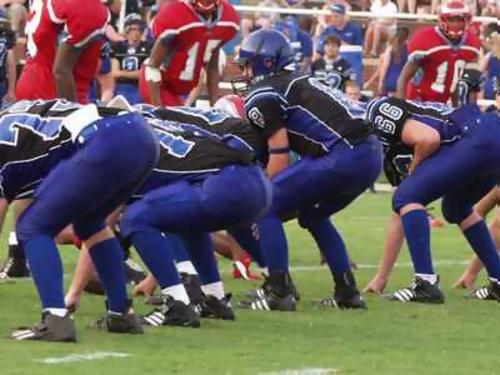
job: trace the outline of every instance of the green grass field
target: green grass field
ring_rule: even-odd
[[[39,309],[34,287],[29,280],[0,286],[0,375],[15,374],[235,374],[494,374],[500,373],[496,322],[500,314],[500,306],[496,303],[463,300],[463,291],[452,290],[451,283],[462,273],[463,263],[471,253],[456,228],[449,226],[433,231],[434,257],[447,300],[444,305],[430,306],[389,302],[373,296],[367,296],[368,311],[318,310],[312,307],[312,300],[326,296],[331,290],[331,280],[327,269],[317,267],[319,262],[318,252],[308,234],[292,223],[287,226],[290,241],[292,266],[298,267],[292,274],[303,297],[296,313],[256,312],[237,310],[237,322],[203,321],[201,329],[165,328],[150,329],[142,336],[114,335],[87,329],[86,324],[103,313],[103,301],[100,297],[85,296],[80,310],[75,317],[79,332],[79,342],[75,344],[55,344],[11,341],[5,338],[11,328],[38,321]],[[367,194],[334,219],[345,238],[353,259],[363,267],[355,273],[361,287],[372,277],[382,248],[386,220],[390,206],[389,194]],[[221,259],[220,265],[225,278],[227,291],[233,292],[235,300],[242,298],[244,291],[257,285],[229,278],[230,263]],[[122,356],[47,365],[46,359],[103,352],[121,353]],[[390,290],[408,284],[411,274],[405,250],[389,286]],[[78,254],[69,247],[62,249],[66,272],[70,275]],[[146,312],[149,308],[138,298],[134,304],[139,311]],[[5,249],[6,233],[2,237],[1,250]]]

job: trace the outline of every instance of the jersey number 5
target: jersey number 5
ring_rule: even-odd
[[[180,74],[180,79],[186,81],[192,81],[194,77],[194,72],[196,68],[196,64],[198,59],[198,54],[200,51],[200,42],[196,42],[188,51],[188,57],[185,66],[183,70]],[[213,50],[220,44],[220,40],[208,40],[205,47],[203,59],[203,63],[206,63],[211,59]]]

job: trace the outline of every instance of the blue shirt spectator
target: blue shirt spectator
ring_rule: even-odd
[[[310,34],[300,29],[294,17],[292,16],[288,16],[283,20],[276,21],[274,27],[285,34],[289,38],[294,56],[294,68],[297,73],[309,73],[310,70],[313,52],[313,41]]]
[[[324,42],[327,35],[335,35],[345,44],[359,46],[363,46],[363,34],[361,28],[355,24],[347,21],[346,16],[346,8],[344,4],[337,3],[330,6],[330,10],[332,11],[331,24],[327,26],[320,36],[319,43],[317,47],[317,52],[322,55],[324,54]]]

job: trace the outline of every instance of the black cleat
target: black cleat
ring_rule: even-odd
[[[281,297],[272,292],[257,298],[252,299],[248,300],[242,301],[238,304],[239,307],[245,309],[257,310],[272,311],[296,311],[296,301],[294,297],[291,293],[283,297]]]
[[[263,298],[266,294],[270,292],[269,276],[264,274],[262,274],[263,279],[264,277],[264,282],[260,288],[251,290],[246,293],[246,296],[251,299]],[[292,280],[290,278],[290,284],[292,292],[294,298],[297,302],[300,301],[300,294],[297,289]]]
[[[64,317],[53,315],[48,312],[44,312],[40,323],[32,327],[21,327],[12,333],[9,337],[15,340],[32,340],[56,342],[76,342],[76,334],[75,325],[73,320],[69,313]]]
[[[135,313],[131,312],[132,302],[130,299],[125,313],[117,313],[108,311],[104,317],[98,320],[94,321],[90,323],[90,328],[94,328],[100,330],[106,330],[112,333],[119,333],[140,334],[144,333],[142,325],[141,320]]]
[[[218,300],[215,296],[209,295],[205,296],[201,312],[201,317],[206,318],[210,318],[224,320],[235,320],[236,318],[230,302],[232,294],[228,294],[223,298]]]
[[[316,302],[316,305],[321,308],[325,308],[354,309],[367,309],[366,304],[356,286],[356,282],[353,274],[350,270],[341,274],[335,274],[333,275],[335,285],[334,289],[333,296],[321,300]]]
[[[280,272],[272,271],[266,279],[261,289],[257,290],[253,298],[239,303],[239,307],[247,309],[259,310],[292,311],[296,311],[296,300],[295,295],[296,291],[293,285],[292,281],[288,272]]]
[[[204,301],[204,294],[201,287],[201,282],[198,275],[192,275],[185,273],[180,273],[182,283],[185,288],[192,305],[193,305],[200,309]]]
[[[28,268],[26,260],[23,252],[21,257],[18,255],[20,251],[22,252],[21,248],[17,245],[9,245],[9,255],[2,268],[0,271],[0,280],[5,279],[30,277],[30,272]],[[16,247],[20,249],[12,249]]]
[[[200,317],[195,310],[193,306],[184,304],[184,302],[176,300],[169,296],[162,296],[163,302],[161,308],[156,309],[148,314],[141,317],[142,323],[145,325],[157,327],[163,325],[187,327],[196,328],[200,328]]]
[[[414,281],[410,287],[398,290],[392,294],[384,296],[391,301],[408,302],[414,302],[436,304],[440,304],[444,303],[444,296],[439,287],[438,282],[433,284],[416,276],[415,277]]]
[[[500,285],[496,282],[490,280],[489,284],[479,288],[471,291],[464,296],[468,299],[487,300],[496,300],[500,302]]]

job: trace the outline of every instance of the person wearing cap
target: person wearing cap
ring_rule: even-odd
[[[320,55],[324,55],[324,45],[326,36],[331,35],[337,36],[342,42],[342,44],[362,46],[363,44],[363,34],[361,28],[357,25],[347,20],[347,9],[345,4],[341,3],[333,3],[329,8],[332,13],[329,24],[320,35],[317,51]]]
[[[145,29],[145,23],[139,14],[134,13],[127,16],[124,23],[126,41],[120,42],[113,44],[111,49],[112,67],[112,77],[116,80],[115,95],[123,95],[131,104],[136,104],[141,102],[138,85],[142,63],[148,58],[151,50],[151,46],[148,42],[141,40]]]

